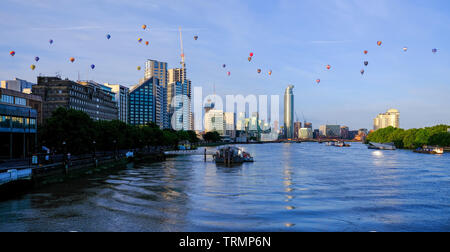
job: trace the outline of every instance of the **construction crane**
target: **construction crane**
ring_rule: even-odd
[[[182,34],[181,27],[179,27],[180,44],[181,46],[181,60],[182,60],[180,64],[182,65],[182,66],[183,71],[186,67],[185,60],[185,56],[183,46]]]
[[[304,115],[303,111],[302,114],[304,122],[304,126],[306,126],[307,121],[306,120],[304,116]]]

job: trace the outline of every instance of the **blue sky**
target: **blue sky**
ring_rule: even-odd
[[[450,1],[388,0],[303,0],[256,1],[228,0],[188,0],[130,1],[108,0],[87,1],[3,0],[0,6],[0,79],[21,78],[35,82],[38,74],[53,75],[58,72],[64,77],[76,80],[79,71],[82,79],[90,79],[100,82],[119,83],[128,86],[135,85],[144,73],[135,69],[149,58],[168,62],[170,67],[179,67],[180,55],[177,27],[183,27],[184,44],[189,77],[195,86],[203,86],[204,92],[212,92],[215,85],[217,94],[251,94],[282,95],[287,85],[295,85],[295,107],[301,120],[303,112],[307,120],[313,122],[315,128],[327,123],[347,125],[351,128],[372,128],[373,118],[391,107],[401,111],[401,127],[406,128],[429,126],[441,123],[450,124],[450,53]],[[41,57],[34,72],[29,69],[35,56]],[[359,73],[366,59],[369,63],[364,76]],[[148,47],[136,41],[140,37],[151,43]],[[250,52],[256,53],[251,64],[246,60]],[[139,27],[144,23],[151,29],[144,31]],[[11,50],[17,51],[15,58],[8,55]],[[383,40],[382,48],[375,45],[378,40]],[[404,45],[410,48],[406,54],[402,50]],[[436,55],[430,51],[434,48],[440,49]],[[329,72],[325,68],[327,63],[333,67]],[[76,57],[75,63],[68,62],[70,57]],[[263,74],[257,75],[257,68],[262,68]],[[48,39],[52,39],[56,42],[50,47]],[[269,69],[274,70],[271,77],[266,73]],[[96,65],[94,72],[88,67],[92,64]],[[314,84],[317,78],[321,79],[320,85]],[[106,34],[111,34],[111,40],[106,40]],[[199,41],[192,39],[197,33]],[[221,65],[228,64],[225,71]],[[225,74],[231,70],[230,78]],[[368,49],[368,56],[362,53]]]

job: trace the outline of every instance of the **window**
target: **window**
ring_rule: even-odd
[[[0,116],[0,128],[10,128],[10,124],[11,118],[8,116]]]
[[[1,99],[0,101],[6,103],[14,104],[14,97],[12,96],[7,95],[3,95],[2,94]]]

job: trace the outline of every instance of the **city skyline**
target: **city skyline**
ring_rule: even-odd
[[[446,95],[450,90],[446,76],[448,52],[445,47],[449,42],[446,12],[450,7],[446,1],[429,1],[425,3],[406,1],[324,1],[320,3],[307,2],[279,1],[262,7],[255,1],[244,2],[208,3],[197,1],[189,3],[175,1],[126,3],[127,12],[118,16],[114,15],[123,9],[125,2],[115,1],[88,3],[61,3],[53,1],[36,1],[24,3],[6,0],[0,13],[5,17],[0,25],[5,38],[0,42],[0,80],[19,78],[34,82],[38,74],[53,75],[57,72],[75,81],[79,71],[82,78],[102,83],[116,83],[129,87],[138,83],[144,72],[135,70],[138,65],[143,68],[147,58],[168,62],[168,68],[179,68],[180,54],[178,27],[182,26],[186,58],[189,69],[189,77],[195,85],[210,91],[215,83],[217,95],[236,94],[282,94],[282,90],[291,83],[297,87],[295,95],[295,111],[305,113],[305,117],[317,127],[328,122],[348,125],[352,129],[371,128],[373,117],[393,107],[402,111],[401,125],[404,129],[450,123],[450,111],[443,109],[450,106]],[[37,55],[41,58],[35,71],[28,69]],[[366,59],[370,62],[363,77],[358,73]],[[308,22],[299,22],[290,8],[299,12]],[[70,8],[74,12],[62,15],[55,10]],[[151,42],[149,46],[136,41],[140,37]],[[251,63],[247,61],[249,51],[255,54]],[[142,24],[149,25],[149,32],[139,28]],[[12,50],[17,52],[13,58],[7,53]],[[378,40],[384,41],[380,48],[375,44]],[[73,64],[68,61],[69,57],[77,58]],[[438,53],[432,54],[431,48],[438,48]],[[53,46],[48,44],[49,39],[55,40]],[[92,64],[96,65],[95,71],[88,67]],[[324,69],[327,64],[331,64],[331,70]],[[405,46],[409,47],[406,53],[401,50]],[[314,82],[318,78],[322,79],[319,85]],[[106,34],[111,34],[110,41],[105,38]],[[270,77],[267,73],[269,69],[274,71]],[[421,114],[421,120],[417,120],[417,114]],[[78,18],[80,13],[84,14],[82,19]],[[192,38],[199,35],[197,42]],[[263,73],[256,73],[259,67]],[[14,15],[17,11],[24,15]],[[222,64],[228,65],[224,71]],[[366,57],[363,50],[369,51]],[[225,75],[228,70],[232,76]]]

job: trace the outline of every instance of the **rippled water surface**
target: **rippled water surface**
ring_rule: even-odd
[[[450,231],[450,154],[439,156],[418,154],[407,151],[379,151],[369,150],[362,144],[353,144],[351,148],[338,148],[312,143],[297,144],[272,144],[243,146],[255,157],[256,162],[233,168],[218,167],[210,161],[205,163],[202,156],[188,156],[172,158],[163,163],[142,164],[100,175],[95,175],[61,184],[46,187],[11,200],[0,202],[0,231],[365,231]]]

